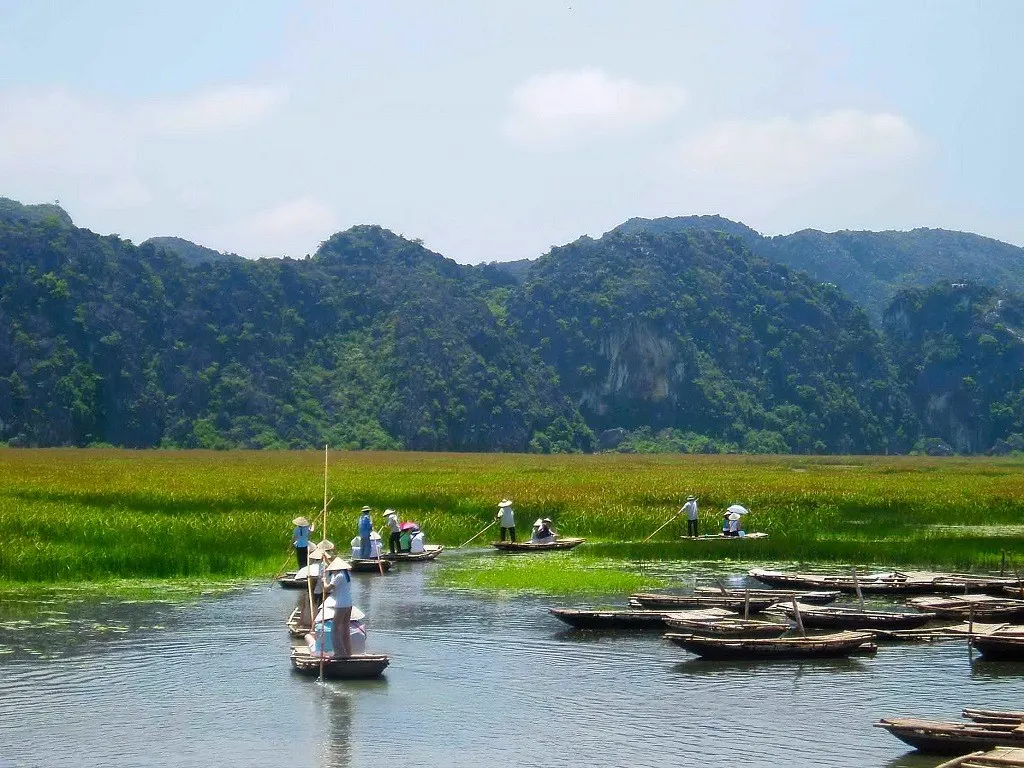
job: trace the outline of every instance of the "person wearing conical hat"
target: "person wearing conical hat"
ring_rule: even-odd
[[[532,543],[549,543],[555,541],[555,531],[551,528],[552,522],[550,518],[538,518],[533,525]]]
[[[310,535],[315,529],[308,519],[302,516],[294,518],[292,522],[295,527],[292,534],[292,544],[296,552],[297,562],[300,569],[307,565],[308,561],[308,551]]]
[[[697,500],[693,495],[689,495],[685,503],[678,513],[687,515],[687,537],[697,538],[699,535],[699,520]]]
[[[389,543],[389,550],[391,554],[395,554],[399,551],[400,547],[401,530],[397,514],[394,509],[387,509],[385,512],[385,521],[390,532]]]
[[[338,557],[333,559],[326,569],[327,575],[327,590],[335,599],[334,614],[331,633],[331,643],[335,656],[340,648],[344,657],[352,656],[350,640],[350,623],[353,606],[350,575],[351,565],[342,558]]]
[[[500,520],[500,540],[504,543],[506,536],[506,532],[510,537],[511,542],[516,542],[516,533],[514,517],[514,511],[512,507],[512,501],[508,499],[504,499],[498,504],[499,509],[495,519]]]
[[[371,534],[373,531],[373,526],[372,519],[370,515],[372,509],[368,506],[362,506],[361,515],[358,522],[358,534],[360,538],[360,558],[372,558],[372,553]]]

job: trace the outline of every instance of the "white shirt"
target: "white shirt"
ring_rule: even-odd
[[[737,532],[739,529],[739,525],[740,521],[738,520],[729,520],[729,532]]]
[[[425,549],[424,545],[425,541],[423,532],[419,532],[412,537],[410,551],[413,554],[423,553]]]
[[[336,601],[336,608],[344,609],[352,606],[352,602],[351,581],[347,571],[337,571],[329,574],[332,578],[331,584],[333,588],[332,592]]]
[[[499,515],[501,522],[501,527],[507,528],[511,528],[515,526],[514,519],[514,512],[512,506],[507,506],[505,507],[499,507]]]
[[[698,513],[697,502],[695,501],[687,501],[680,511],[685,511],[689,520],[698,520]]]
[[[390,531],[396,533],[400,532],[400,525],[397,516],[393,515],[386,516],[386,521],[389,527]]]

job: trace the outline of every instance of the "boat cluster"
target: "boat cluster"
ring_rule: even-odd
[[[551,608],[550,613],[576,629],[643,629],[666,630],[663,638],[705,659],[742,659],[839,657],[875,651],[877,642],[967,638],[985,657],[1024,661],[1024,627],[1014,622],[1024,622],[1024,584],[1017,579],[957,574],[891,572],[843,575],[792,574],[754,568],[748,575],[761,585],[738,588],[698,587],[688,594],[639,593],[632,596],[627,607],[615,610]],[[866,607],[863,596],[908,597],[904,606]],[[857,595],[854,605],[832,605],[843,594]]]

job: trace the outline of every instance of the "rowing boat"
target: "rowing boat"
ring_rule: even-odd
[[[403,552],[382,554],[382,559],[389,561],[400,562],[422,562],[435,559],[444,549],[443,545],[425,545],[424,551],[419,553]]]
[[[539,552],[563,550],[570,550],[579,545],[585,542],[585,538],[559,538],[551,542],[540,543],[532,542],[492,542],[492,546],[500,551],[517,552]]]
[[[799,602],[803,604],[823,605],[833,602],[843,593],[839,590],[819,591],[803,591],[776,589],[744,588],[724,588],[703,586],[694,588],[694,595],[726,595],[738,597],[742,600],[748,593],[752,599],[770,599],[777,602],[790,601],[794,598]]]
[[[599,610],[556,608],[549,608],[549,613],[572,627],[579,629],[602,630],[608,629],[661,630],[665,628],[665,613],[660,611],[644,610]]]
[[[884,718],[874,724],[889,731],[892,735],[920,751],[938,754],[963,754],[982,749],[990,749],[1001,746],[1024,746],[1024,729],[1018,730],[1016,724],[929,721],[912,718]]]
[[[706,534],[694,537],[692,536],[681,536],[680,538],[685,541],[696,541],[700,542],[711,541],[735,541],[758,540],[767,538],[768,534],[764,532],[753,532],[742,535]]]
[[[301,623],[302,611],[300,608],[295,608],[286,622],[286,627],[289,633],[292,637],[299,638],[304,637],[306,633],[311,632],[311,627],[307,624]]]
[[[986,752],[974,752],[970,754],[955,758],[936,767],[937,768],[1024,768],[1024,748],[1000,747]]]
[[[369,679],[380,677],[390,662],[389,656],[380,654],[359,654],[347,657],[326,656],[322,660],[320,656],[311,654],[306,647],[292,647],[291,660],[294,669],[303,675],[319,676],[322,668],[324,678],[337,679]]]
[[[868,630],[874,629],[889,630],[914,629],[922,626],[937,616],[933,613],[877,611],[839,607],[803,605],[798,605],[801,619],[805,627],[821,629]],[[772,610],[780,610],[791,618],[795,618],[796,610],[793,605],[782,603]]]
[[[304,590],[307,589],[307,578],[296,578],[296,571],[289,571],[277,579],[278,584],[285,589],[296,590],[300,589]]]
[[[665,615],[664,623],[671,628],[677,630],[681,633],[703,637],[734,638],[768,638],[779,637],[789,629],[789,623],[761,620],[744,619],[731,615],[714,618],[699,618],[691,615],[698,612],[673,612]]]
[[[857,579],[847,575],[793,574],[757,568],[748,572],[750,576],[772,586],[794,589],[825,589],[840,590],[844,592],[856,592],[858,587],[864,593],[900,594],[915,593],[926,593],[934,591],[934,575],[907,574],[896,572],[858,575]]]
[[[1008,723],[1019,724],[1024,723],[1024,711],[989,710],[974,708],[964,708],[961,713],[963,718],[982,723]]]
[[[683,609],[696,609],[716,607],[740,612],[746,609],[751,613],[758,613],[765,610],[777,601],[773,598],[758,598],[750,597],[748,601],[745,595],[698,594],[688,595],[656,593],[636,593],[631,596],[630,601],[646,609],[678,610]]]
[[[1014,661],[1019,662],[1024,661],[1024,634],[1012,634],[1001,632],[991,634],[972,636],[971,643],[987,660],[1004,661]]]
[[[874,635],[867,632],[840,632],[826,635],[769,639],[723,638],[701,637],[690,634],[667,633],[664,638],[703,658],[714,660],[831,658],[844,657],[860,652],[875,652]]]
[[[919,609],[932,612],[941,617],[972,618],[979,620],[1001,619],[1005,620],[1024,619],[1024,600],[994,597],[987,595],[963,595],[958,597],[950,596],[919,597],[910,599],[908,603]]]
[[[390,571],[393,563],[382,556],[381,558],[354,558],[350,560],[352,572],[373,573],[378,573]]]

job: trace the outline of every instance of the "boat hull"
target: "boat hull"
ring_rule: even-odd
[[[492,542],[492,546],[499,551],[514,552],[546,552],[564,550],[570,550],[585,542],[585,538],[562,538],[553,542],[540,544],[531,542]]]
[[[882,719],[875,725],[889,731],[891,735],[922,752],[933,754],[962,755],[978,750],[986,750],[1001,746],[1024,746],[1024,735],[1014,735],[1009,728],[972,723],[942,722],[911,719]]]
[[[441,545],[426,545],[424,553],[390,553],[382,555],[383,560],[394,562],[423,562],[432,560],[438,557],[445,548]]]
[[[980,651],[984,658],[990,660],[1024,662],[1024,636],[1001,636],[997,633],[990,635],[973,637],[971,641],[973,646]]]
[[[753,639],[739,638],[733,639],[700,637],[693,635],[669,633],[663,637],[688,651],[709,660],[751,660],[833,658],[845,657],[860,652],[870,652],[874,650],[873,637],[870,633],[846,632],[805,638]]]
[[[710,608],[723,608],[742,613],[747,606],[750,613],[760,613],[774,604],[777,600],[766,598],[750,598],[748,602],[743,596],[689,595],[679,595],[648,593],[637,593],[631,596],[630,600],[646,609],[676,611],[680,610]]]
[[[663,630],[665,626],[665,613],[656,611],[632,610],[611,610],[607,611],[551,608],[549,613],[574,628],[592,630]]]
[[[381,676],[390,662],[390,658],[385,655],[362,654],[344,658],[327,657],[322,661],[323,677],[331,679],[373,679]],[[308,676],[319,677],[321,670],[321,660],[319,656],[313,656],[304,648],[294,648],[291,657],[291,662],[296,672]]]
[[[935,613],[904,613],[873,611],[859,611],[836,608],[823,608],[817,609],[801,607],[800,612],[801,620],[805,627],[816,629],[861,630],[891,630],[914,629],[921,627],[936,617]],[[792,606],[784,606],[785,614],[791,618],[795,618],[795,612]]]

